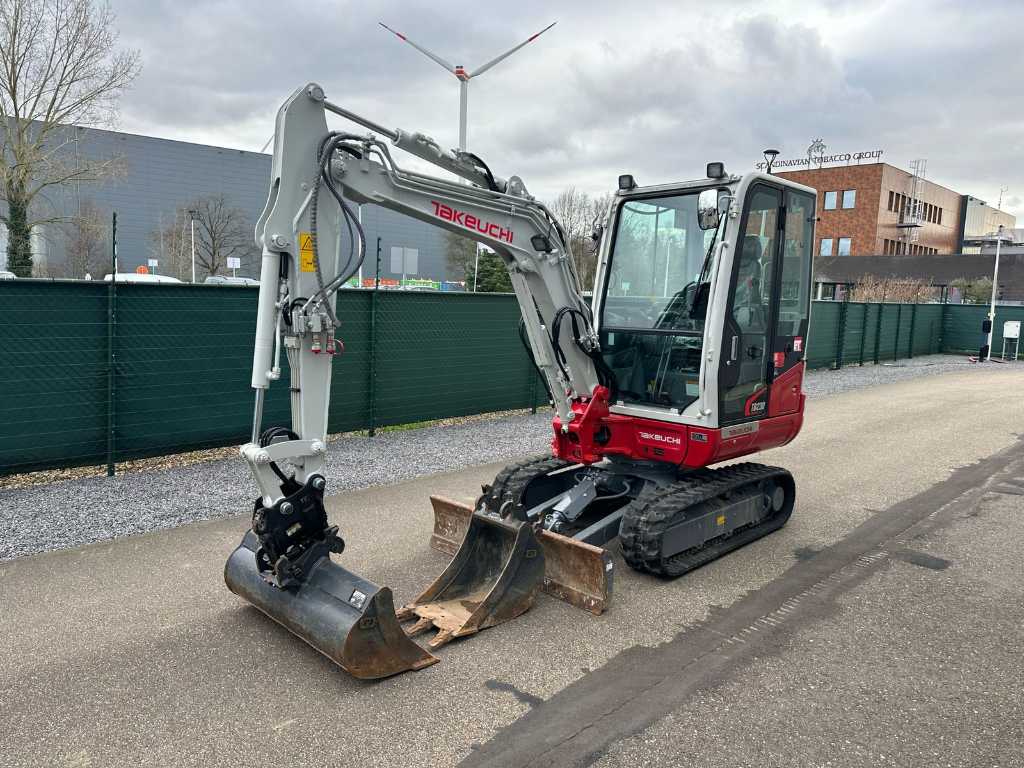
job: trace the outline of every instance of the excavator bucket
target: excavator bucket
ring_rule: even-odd
[[[225,565],[225,581],[230,589],[357,678],[376,679],[411,670],[418,670],[439,660],[409,638],[396,617],[391,590],[356,576],[324,555],[310,568],[307,576],[298,587],[280,588],[267,582],[257,567],[256,556],[260,541],[250,529]]]
[[[545,571],[545,554],[530,525],[470,512],[462,528],[464,535],[448,567],[421,595],[398,612],[399,621],[418,620],[406,631],[412,637],[436,627],[438,631],[426,644],[431,648],[437,648],[453,639],[471,634],[517,617],[529,609],[542,585]]]
[[[543,553],[543,572],[542,589],[550,595],[598,615],[606,609],[611,599],[613,580],[613,565],[610,554],[604,549],[542,529],[535,537]],[[491,517],[475,514],[471,506],[439,496],[430,496],[434,512],[434,529],[430,543],[433,548],[446,553],[458,556],[474,546],[469,535],[481,520],[494,521]],[[526,524],[504,521],[504,525],[533,529]]]

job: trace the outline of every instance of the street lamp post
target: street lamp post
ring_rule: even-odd
[[[194,285],[196,281],[195,262],[195,228],[194,226],[195,218],[198,212],[194,210],[189,210],[190,221],[191,225],[191,281]]]
[[[990,310],[988,315],[989,323],[986,344],[987,352],[986,357],[986,361],[991,361],[992,344],[998,286],[998,278],[1000,254],[1000,248],[1003,237],[1004,225],[999,225],[996,235],[996,246],[994,264],[993,283],[990,304]]]

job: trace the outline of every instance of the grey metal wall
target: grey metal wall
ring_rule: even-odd
[[[174,222],[176,209],[197,198],[223,193],[231,205],[244,210],[253,226],[265,202],[271,166],[271,155],[110,131],[70,127],[65,132],[67,143],[62,151],[73,166],[76,157],[108,158],[115,156],[123,157],[126,173],[122,178],[96,183],[71,184],[50,191],[44,204],[60,216],[75,216],[80,201],[91,200],[100,210],[118,212],[118,251],[120,271],[130,271],[153,256],[151,233]],[[364,277],[373,277],[377,236],[382,240],[382,277],[401,277],[389,271],[391,246],[419,248],[419,269],[416,277],[447,279],[443,230],[374,206],[364,206],[363,217],[368,249]],[[60,227],[50,224],[38,245],[50,264],[65,262],[65,241]],[[6,241],[5,233],[0,233],[0,240]],[[258,273],[258,264],[251,268]],[[5,253],[0,259],[5,264]]]

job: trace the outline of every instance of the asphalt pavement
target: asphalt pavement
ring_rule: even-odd
[[[796,511],[785,529],[673,582],[631,573],[616,553],[616,592],[609,612],[597,618],[543,595],[527,615],[441,649],[439,665],[375,683],[358,682],[225,590],[222,564],[248,525],[245,517],[236,517],[0,563],[3,603],[0,636],[0,766],[295,766],[631,765],[1022,765],[1024,576],[1019,555],[1024,538],[1023,370],[994,377],[973,371],[922,378],[812,400],[803,433],[793,444],[757,458],[792,470],[799,490]],[[394,589],[397,602],[410,598],[444,566],[446,558],[428,548],[431,492],[469,500],[501,465],[493,464],[332,497],[329,511],[347,539],[345,566]]]

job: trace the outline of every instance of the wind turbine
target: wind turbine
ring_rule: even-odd
[[[410,44],[417,50],[455,76],[460,81],[460,113],[459,136],[459,149],[464,152],[466,148],[468,93],[468,86],[470,79],[479,76],[531,42],[555,25],[557,21],[552,23],[523,42],[510,49],[470,73],[461,65],[452,65],[442,58],[379,21],[380,26],[397,36],[401,40]]]

